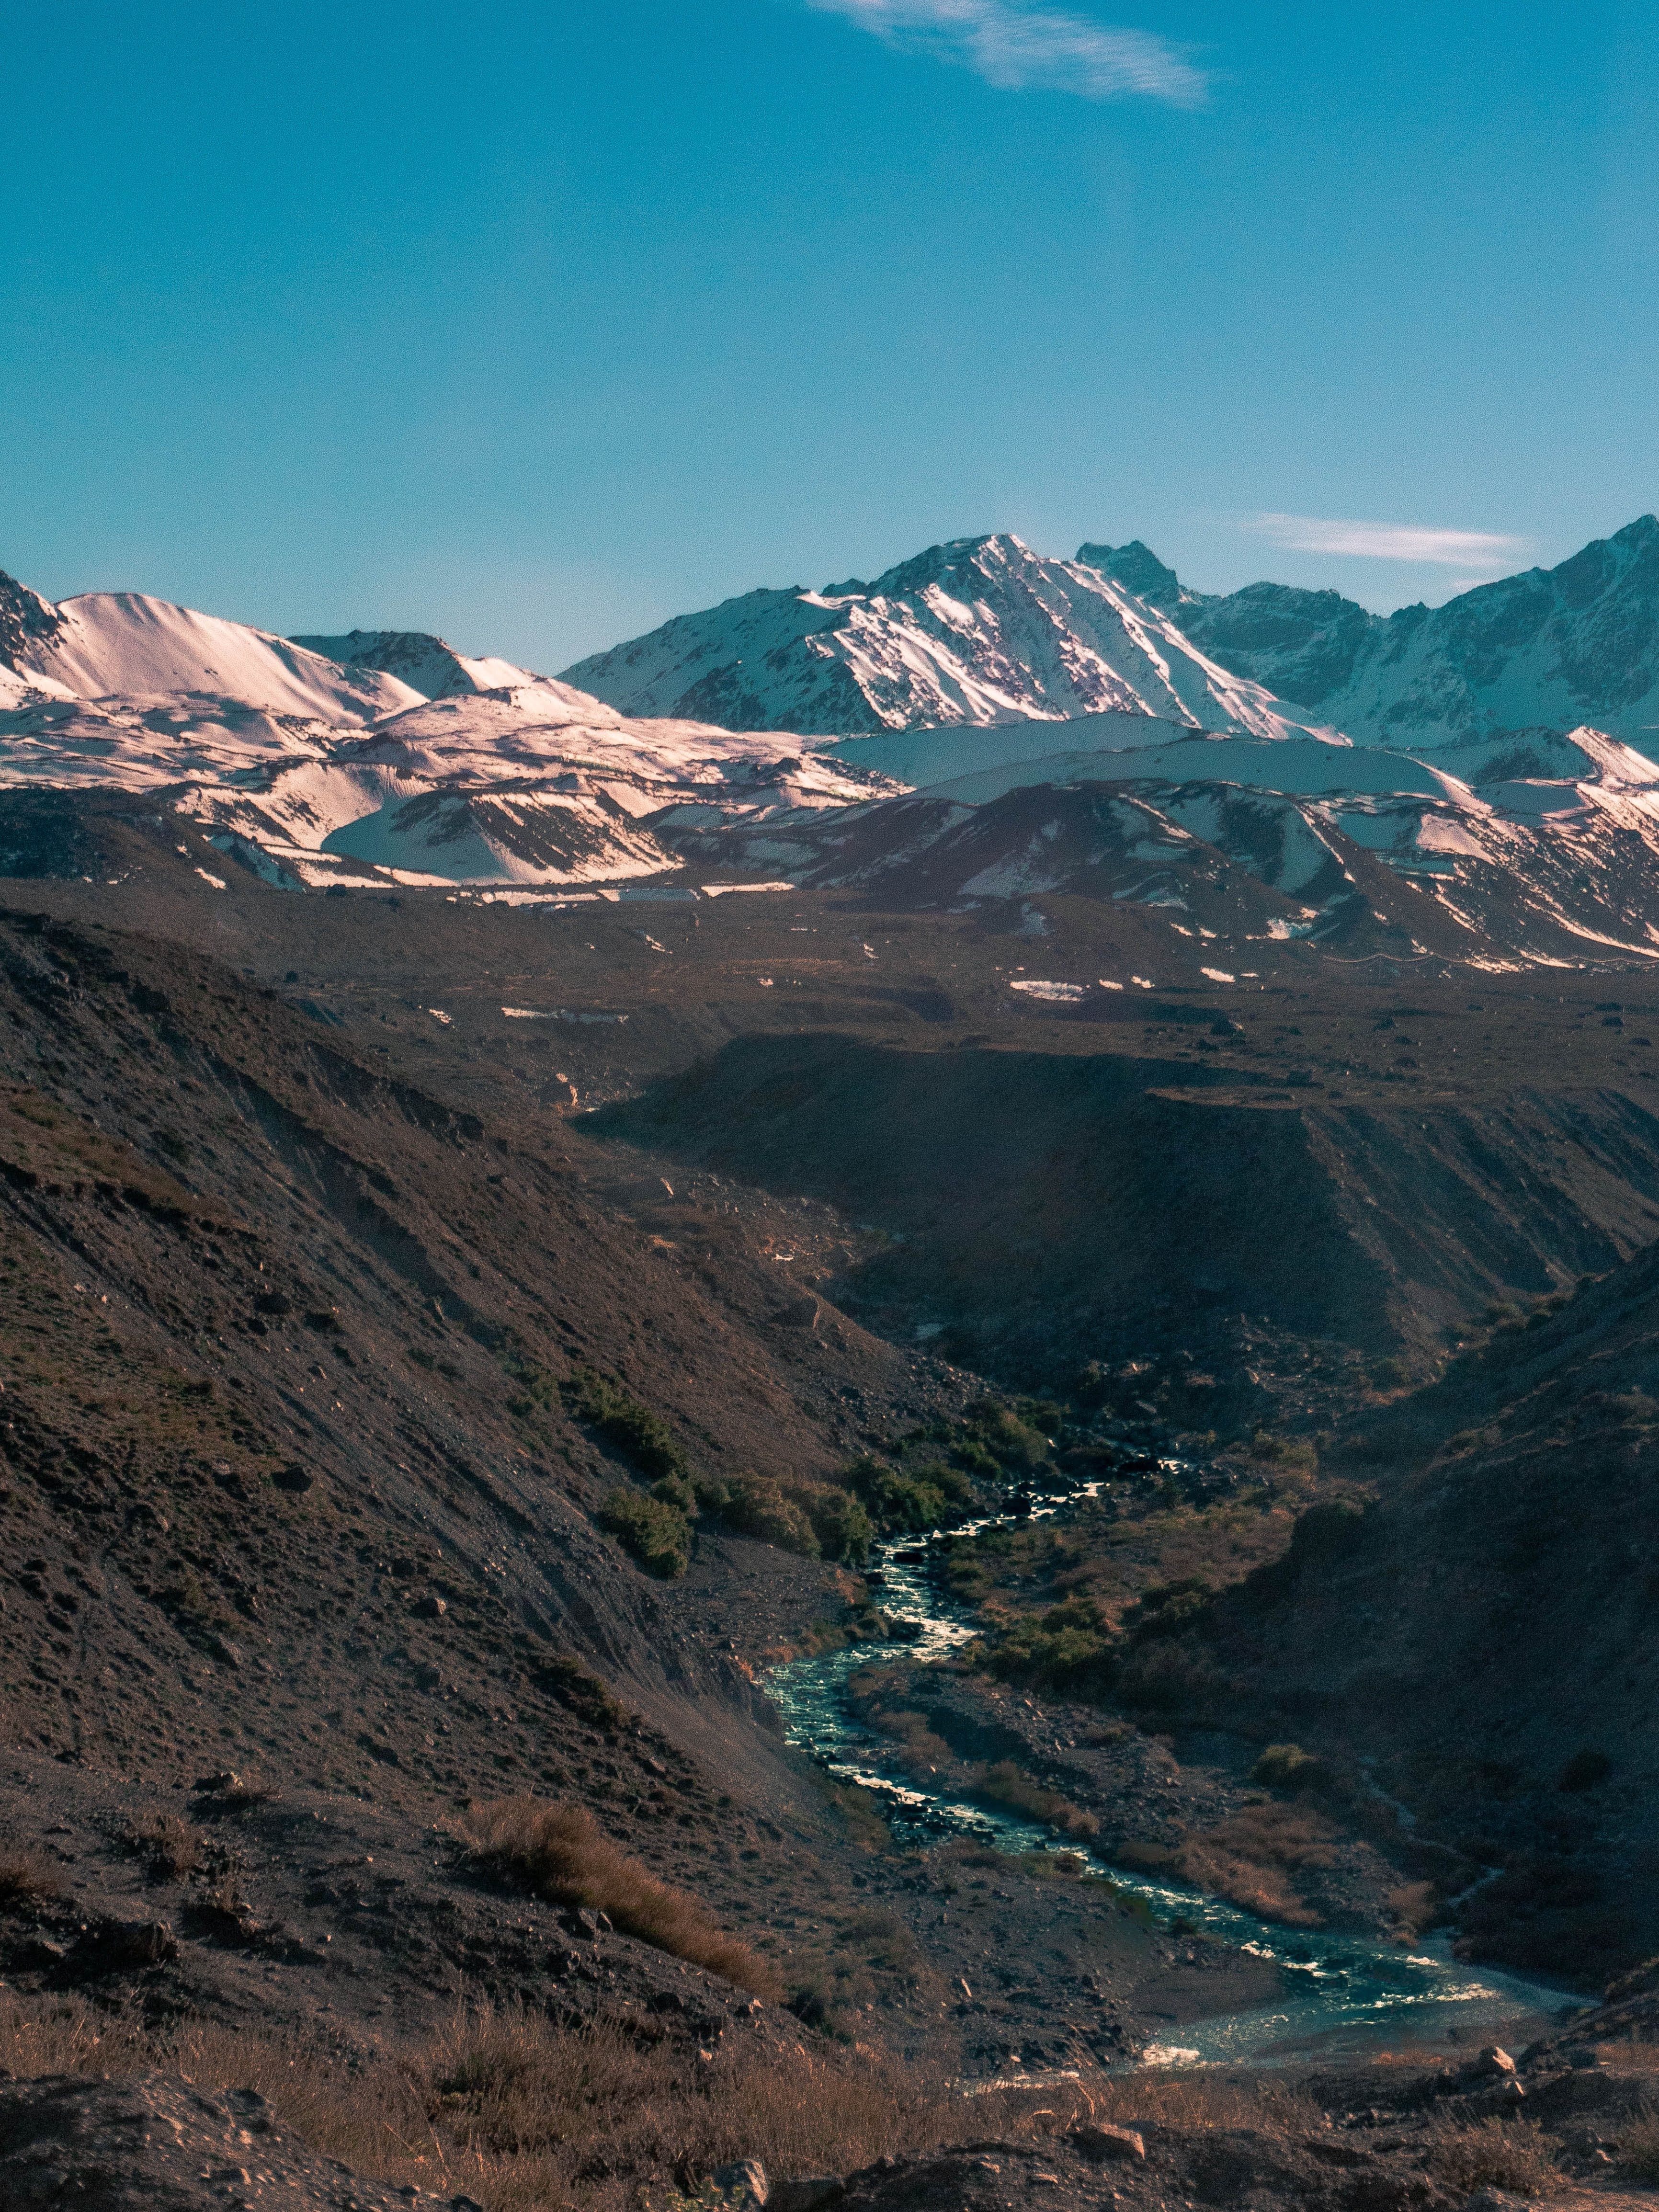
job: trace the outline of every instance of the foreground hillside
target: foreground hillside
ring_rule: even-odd
[[[1054,978],[1145,972],[1154,916],[1050,897],[1040,939],[988,916],[887,914],[830,891],[545,908],[399,890],[334,902],[226,878],[130,821],[91,816],[125,881],[19,885],[0,927],[4,1755],[0,1755],[0,1964],[14,2075],[155,2066],[196,2086],[142,2092],[204,2145],[243,2123],[211,2094],[256,2087],[273,2105],[272,2169],[318,2147],[374,2178],[487,2203],[627,2203],[757,2154],[777,2173],[846,2176],[849,2204],[977,2204],[989,2166],[1082,2206],[1107,2172],[1074,2123],[1146,2124],[1146,2160],[1113,2180],[1137,2203],[1203,2187],[1212,2128],[1231,2129],[1230,2182],[1273,2204],[1335,2205],[1352,2167],[1307,2148],[1351,2111],[1398,2109],[1376,2185],[1449,2207],[1505,2168],[1441,2147],[1492,2113],[1343,2057],[1279,2111],[1100,2072],[1277,2002],[1279,1968],[1110,1885],[895,1821],[781,1747],[763,1677],[781,1656],[860,1639],[857,1705],[896,1763],[1207,1887],[1337,1942],[1405,1942],[1439,1909],[1480,1955],[1591,1978],[1642,1955],[1643,1622],[1619,1594],[1644,1510],[1622,1407],[1573,1398],[1609,1518],[1572,1517],[1518,1568],[1528,1508],[1493,1436],[1533,1374],[1485,1352],[1410,1395],[1495,1307],[1607,1281],[1499,1345],[1565,1358],[1571,1316],[1643,1276],[1659,1187],[1640,985],[1506,977],[1355,981],[1300,945],[1254,991],[1206,979],[1201,948],[1158,990],[1053,992]],[[991,1510],[1035,1481],[1096,1483],[1055,1519],[969,1545],[909,1536],[933,1586],[978,1609],[978,1655],[918,1668],[861,1566],[852,1510],[927,1516],[912,1469],[928,1453]],[[1577,1741],[1508,1613],[1480,1611],[1487,1573],[1533,1575],[1503,1601],[1560,1621],[1582,1705],[1621,1647],[1637,1680],[1607,1741]],[[111,2117],[76,2087],[23,2094],[8,2125],[90,2141]],[[1474,1428],[1465,1506],[1412,1491],[1443,1435]],[[1302,1519],[1374,1497],[1362,1550],[1319,1553]],[[1554,2118],[1538,2173],[1589,2178],[1589,2121]],[[1337,1778],[1251,1783],[1266,1746],[1295,1741]],[[1485,1759],[1519,1769],[1501,1820],[1477,1803]],[[1421,1626],[1409,1666],[1389,1649],[1396,1589]],[[1565,1427],[1552,1414],[1535,1479],[1545,1517]],[[969,2105],[954,2087],[1026,2075],[1040,2087]],[[1410,1532],[1439,1511],[1447,1529],[1419,1576]],[[1614,1762],[1582,1790],[1557,1786],[1583,1750]],[[1595,2141],[1622,2159],[1624,2075]],[[1360,1754],[1415,1827],[1366,1797]],[[1422,1763],[1463,1729],[1474,1767]],[[537,1825],[562,1805],[594,1828]]]

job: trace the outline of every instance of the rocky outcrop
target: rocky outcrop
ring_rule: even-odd
[[[280,2124],[264,2098],[254,2091],[205,2092],[178,2078],[152,2074],[118,2081],[56,2075],[0,2086],[0,2200],[10,2212],[46,2212],[72,2203],[79,2212],[222,2212],[233,2206],[288,2212],[477,2212],[471,2199],[364,2182],[338,2162],[318,2156]]]

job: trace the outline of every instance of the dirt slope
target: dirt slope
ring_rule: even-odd
[[[9,917],[0,922],[0,1492],[3,1547],[0,1652],[12,1746],[172,1784],[210,1766],[250,1763],[296,1780],[424,1805],[495,1786],[552,1788],[588,1767],[573,1658],[764,1796],[787,1788],[754,1713],[748,1666],[777,1626],[763,1596],[740,1648],[712,1649],[688,1587],[650,1581],[592,1524],[592,1509],[628,1470],[562,1403],[557,1379],[584,1364],[616,1375],[712,1470],[823,1472],[836,1446],[800,1405],[849,1392],[872,1422],[919,1406],[940,1387],[919,1364],[838,1321],[809,1328],[739,1241],[692,1257],[597,1211],[574,1188],[552,1126],[509,1134],[367,1070],[313,1023],[177,950]],[[810,1616],[830,1571],[733,1539],[710,1539],[697,1573],[795,1577],[783,1613]]]
[[[1281,1729],[1312,1746],[1375,1759],[1378,1778],[1425,1828],[1496,1873],[1463,1901],[1460,1920],[1468,1951],[1591,1980],[1659,1948],[1658,1858],[1651,1810],[1659,1767],[1659,1255],[1648,1251],[1526,1325],[1513,1321],[1454,1364],[1440,1382],[1364,1422],[1341,1462],[1381,1492],[1371,1510],[1289,1566],[1269,1571],[1224,1607],[1223,1647],[1255,1698],[1276,1701]]]
[[[641,1098],[587,1117],[592,1131],[776,1190],[805,1190],[886,1225],[890,1241],[840,1288],[878,1328],[896,1334],[941,1324],[954,1355],[1029,1383],[1061,1388],[1102,1347],[1176,1339],[1214,1354],[1241,1311],[1267,1316],[1275,1328],[1378,1351],[1423,1350],[1465,1326],[1490,1297],[1608,1266],[1651,1236],[1659,1215],[1659,1118],[1617,1092],[1530,1087],[1476,1098],[1313,1100],[1273,1073],[1119,1052],[1088,1057],[1027,1050],[915,1051],[823,1036],[744,1039]],[[1146,1042],[1208,1035],[1210,1019],[1155,1002]]]

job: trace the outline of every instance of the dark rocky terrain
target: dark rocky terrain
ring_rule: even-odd
[[[1246,991],[1185,974],[1149,994],[1047,1002],[1010,984],[1136,963],[1148,920],[1097,902],[1049,900],[1039,939],[1018,918],[886,913],[830,890],[536,911],[410,892],[303,899],[235,875],[222,893],[127,817],[77,817],[88,868],[12,884],[0,928],[0,1962],[9,2072],[61,2084],[5,2091],[0,2155],[86,2203],[380,2204],[382,2185],[495,2204],[674,2203],[734,2157],[842,2179],[850,2206],[1239,2203],[1406,2206],[1638,2183],[1646,1999],[1528,2061],[1525,2139],[1486,2079],[1431,2094],[1444,2053],[1205,2086],[1109,2070],[1175,2024],[1264,2002],[1263,1965],[1019,1865],[915,1845],[782,1746],[761,1679],[777,1657],[856,1637],[957,1758],[1002,1761],[1098,1822],[1103,1845],[1231,1881],[1213,1839],[1267,1797],[1331,1831],[1331,1855],[1290,1881],[1283,1911],[1384,1929],[1396,1891],[1430,1913],[1495,1868],[1455,1908],[1470,1955],[1547,1967],[1585,1997],[1657,1947],[1648,1912],[1650,1276],[1659,1168],[1648,1042],[1659,996],[1631,975],[1342,973],[1300,946]],[[606,1527],[607,1499],[645,1492],[644,1437],[708,1484],[817,1495],[919,1431],[954,1437],[988,1391],[1065,1469],[1108,1471],[1103,1498],[969,1575],[988,1651],[1077,1589],[1131,1657],[1146,1592],[1189,1575],[1206,1595],[1170,1644],[1209,1667],[1161,1708],[1108,1686],[911,1667],[854,1561],[801,1556],[703,1510],[681,1577],[648,1576]],[[611,1842],[747,1947],[761,1994],[549,1896],[477,1847],[489,1805],[526,1796],[586,1805]],[[1327,1766],[1301,1790],[1251,1785],[1260,1747],[1294,1738]],[[258,2154],[221,2152],[252,2087],[275,2113]],[[1139,2124],[1146,2158],[1106,2163],[1077,2126]],[[508,2078],[586,2116],[554,2123],[501,2102]],[[1128,1470],[1164,1455],[1199,1471],[1179,1496]],[[1510,2160],[1444,2148],[1495,2118]],[[655,1427],[607,1428],[593,1375]],[[149,2070],[142,2090],[74,2086]]]

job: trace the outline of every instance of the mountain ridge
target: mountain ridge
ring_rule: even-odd
[[[832,734],[1124,712],[1163,716],[1197,726],[1275,737],[1304,726],[1252,680],[1234,676],[1205,657],[1160,611],[1084,565],[1039,556],[1010,532],[944,542],[896,565],[870,583],[836,592],[757,591],[664,624],[657,630],[574,664],[562,676],[629,714],[707,715],[733,729],[788,727]]]
[[[1548,570],[1537,567],[1474,587],[1435,608],[1416,602],[1383,617],[1335,592],[1258,581],[1227,595],[1194,592],[1139,539],[1120,548],[1085,542],[1077,557],[1159,606],[1213,660],[1308,713],[1316,712],[1359,742],[1433,745],[1535,725],[1564,728],[1587,722],[1633,744],[1659,727],[1659,519],[1648,513]]]

